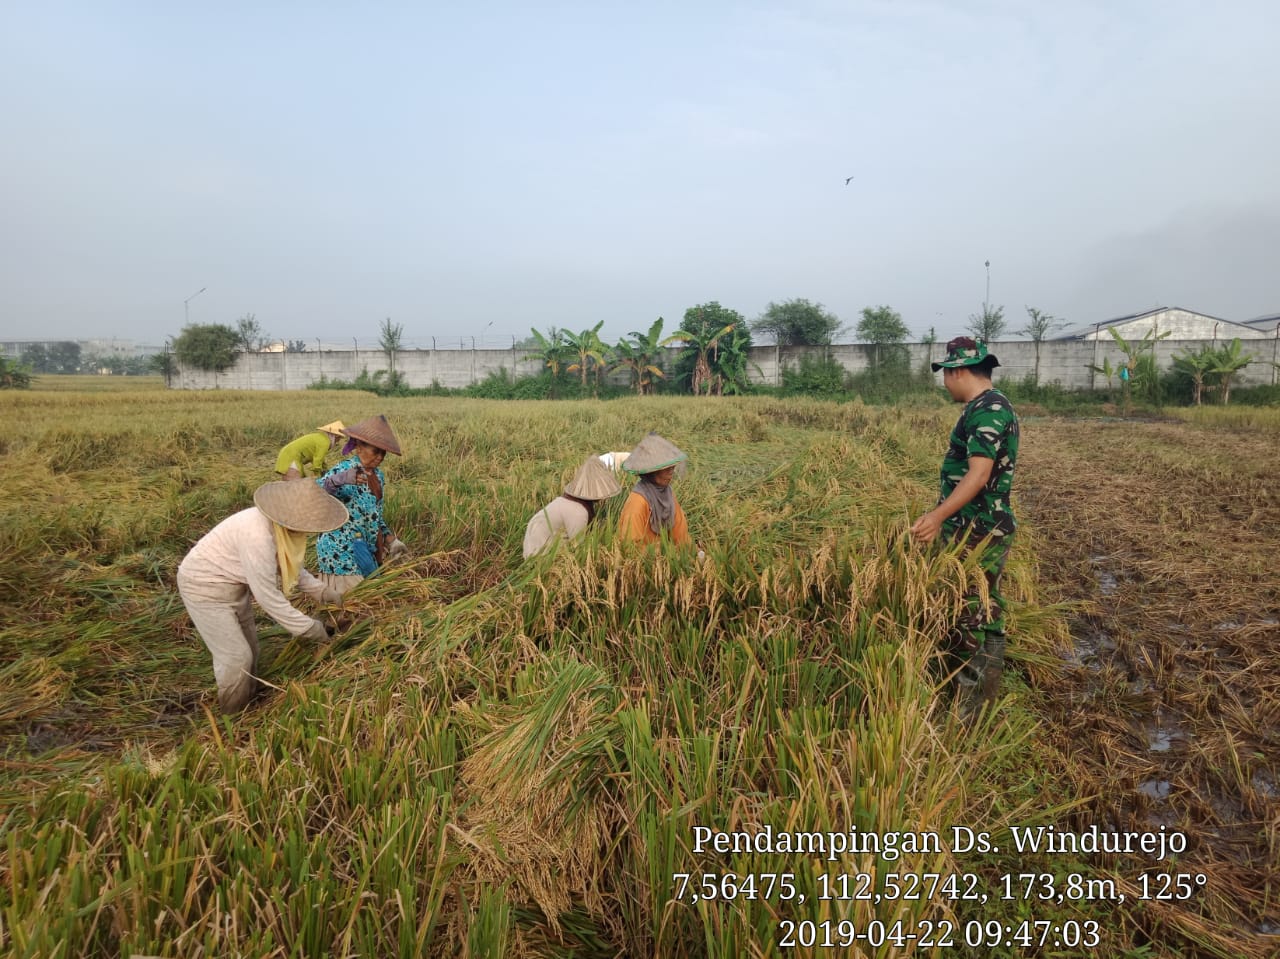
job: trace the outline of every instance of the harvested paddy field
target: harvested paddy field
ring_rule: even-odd
[[[1039,540],[1036,552],[1044,598],[1073,602],[1063,671],[1044,691],[1045,733],[1077,771],[1081,788],[1098,797],[1086,807],[1088,820],[1134,829],[1164,828],[1186,832],[1192,843],[1179,868],[1206,875],[1205,899],[1220,899],[1209,912],[1229,927],[1206,927],[1223,955],[1244,954],[1240,931],[1268,933],[1272,956],[1280,946],[1280,838],[1280,573],[1280,494],[1275,471],[1280,459],[1280,421],[1271,417],[1208,411],[1169,421],[1036,421],[1029,423],[1019,476],[1024,516]],[[1173,922],[1199,924],[1203,918],[1170,912]]]
[[[0,953],[16,956],[742,956],[829,952],[828,945],[863,955],[1272,956],[1277,942],[1277,673],[1274,482],[1280,417],[1206,414],[1183,423],[1027,420],[1015,502],[1025,525],[1007,573],[1013,659],[999,710],[976,730],[962,729],[937,695],[929,657],[980,572],[951,553],[912,546],[903,530],[931,501],[953,406],[887,409],[768,399],[525,403],[379,398],[361,393],[67,393],[0,394],[8,423],[37,424],[0,440],[0,464],[25,483],[0,518]],[[314,610],[342,627],[331,644],[295,641],[259,615],[267,695],[234,723],[217,715],[208,658],[173,589],[175,567],[197,537],[249,502],[284,441],[336,416],[349,422],[386,411],[406,451],[386,464],[388,518],[413,555],[362,584],[343,610]],[[518,560],[524,525],[587,453],[628,448],[655,428],[691,454],[676,491],[709,562],[679,552],[634,554],[612,542],[613,503],[585,543],[532,563]],[[1171,856],[1017,850],[1012,836],[1064,832],[1186,834],[1187,851]],[[788,836],[818,836],[845,849],[785,848]]]

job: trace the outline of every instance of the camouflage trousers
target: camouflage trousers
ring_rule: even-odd
[[[965,611],[947,635],[942,651],[955,705],[967,719],[973,719],[997,697],[1003,671],[1006,647],[1005,618],[1005,600],[1000,591],[1000,581],[1011,546],[1011,536],[1005,536],[987,543],[972,540],[969,549],[980,548],[979,564],[984,576],[991,607],[985,608],[979,591],[975,589],[965,596]]]

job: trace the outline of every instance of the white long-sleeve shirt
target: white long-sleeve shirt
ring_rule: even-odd
[[[555,537],[561,533],[565,539],[571,539],[586,529],[589,519],[587,509],[581,504],[562,496],[555,499],[532,517],[527,526],[523,544],[523,557],[528,558],[545,550]]]
[[[313,626],[314,620],[294,607],[284,595],[278,583],[278,565],[272,521],[255,507],[250,507],[223,520],[196,543],[179,566],[179,573],[192,582],[211,585],[247,586],[265,613],[294,636],[301,635]]]

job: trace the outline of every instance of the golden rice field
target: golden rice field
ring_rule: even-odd
[[[1280,498],[1271,476],[1280,448],[1278,411],[1191,411],[1181,420],[1103,423],[1026,418],[1016,502],[1024,525],[1007,574],[1013,658],[999,710],[978,728],[964,729],[938,694],[930,654],[978,572],[949,553],[913,546],[904,527],[933,501],[937,468],[956,409],[945,404],[893,409],[761,398],[534,403],[302,393],[39,390],[0,394],[0,464],[13,481],[0,531],[0,956],[646,956],[905,955],[1273,956],[1279,943],[1280,601],[1273,571]],[[173,588],[175,568],[193,541],[250,501],[284,441],[333,417],[352,421],[387,412],[407,453],[388,462],[388,516],[413,558],[366,581],[333,618],[343,631],[328,645],[295,640],[260,616],[264,679],[275,688],[234,722],[217,715],[210,664]],[[691,454],[676,491],[709,558],[623,550],[610,536],[616,502],[585,542],[530,564],[519,560],[524,524],[589,453],[628,448],[656,428]],[[1179,854],[1017,851],[1016,840],[1058,834],[1187,836]]]

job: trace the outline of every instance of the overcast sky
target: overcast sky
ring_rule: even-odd
[[[554,325],[580,331],[602,320],[611,341],[664,316],[673,330],[687,307],[714,299],[754,320],[769,302],[801,297],[822,303],[852,327],[864,306],[891,305],[915,333],[957,334],[989,293],[1017,330],[1030,304],[1078,325],[1170,304],[1238,321],[1280,309],[1280,75],[1275,68],[1280,2],[1158,0],[842,0],[782,2],[506,3],[159,2],[11,0],[0,7],[0,339],[113,336],[157,343],[190,323],[234,322],[249,312],[275,337],[376,343],[383,318],[402,324],[407,345],[474,335],[496,345]]]

